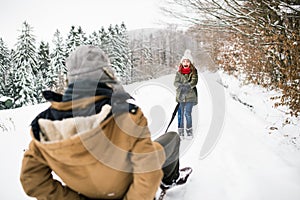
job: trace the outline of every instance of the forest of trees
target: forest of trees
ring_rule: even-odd
[[[64,65],[64,60],[75,47],[81,44],[92,44],[101,47],[108,55],[119,79],[125,84],[158,77],[175,71],[184,50],[188,48],[192,50],[194,58],[197,62],[197,67],[215,70],[221,70],[238,78],[242,84],[256,84],[271,90],[277,90],[282,95],[273,97],[276,106],[286,106],[290,109],[288,114],[299,117],[300,111],[300,4],[298,0],[280,0],[276,1],[256,0],[247,1],[229,0],[222,0],[218,1],[212,0],[165,0],[166,4],[162,5],[162,10],[168,15],[190,25],[186,32],[178,31],[175,25],[171,25],[165,29],[157,30],[146,30],[135,33],[127,31],[125,24],[109,26],[107,30],[102,27],[88,35],[79,27],[72,26],[65,40],[58,29],[55,33],[52,43],[42,41],[37,45],[34,37],[32,27],[25,21],[14,49],[9,50],[0,36],[0,73],[4,75],[0,76],[0,97],[5,96],[11,98],[14,105],[8,104],[4,108],[35,104],[43,101],[41,94],[42,89],[50,89],[61,93],[65,87],[66,77],[66,69]],[[200,52],[205,52],[212,61],[212,66],[205,66],[207,58]]]
[[[174,73],[178,68],[179,63],[185,49],[191,49],[193,54],[195,56],[199,48],[199,42],[197,42],[193,36],[186,33],[182,31],[177,30],[176,26],[171,25],[164,29],[147,29],[134,31],[129,33],[129,47],[131,51],[132,61],[134,68],[134,81],[140,81],[148,79],[156,78],[167,74]],[[200,68],[200,65],[196,66]]]
[[[197,34],[199,39],[207,44],[209,52],[218,68],[226,72],[239,78],[243,84],[247,84],[252,83],[260,85],[271,90],[278,90],[282,95],[271,98],[276,102],[274,107],[281,106],[287,106],[290,110],[289,114],[295,116],[299,116],[300,112],[300,4],[299,0],[278,0],[274,1],[262,0],[222,0],[218,1],[212,0],[167,0],[166,5],[161,8],[171,16],[181,20],[190,24],[190,32]]]
[[[106,52],[119,80],[124,84],[155,78],[173,72],[178,64],[183,53],[186,48],[196,48],[195,44],[190,37],[185,36],[182,32],[178,32],[175,28],[171,28],[167,31],[161,30],[152,30],[138,31],[129,35],[124,23],[115,26],[111,25],[106,29],[103,27],[89,35],[84,32],[81,27],[72,26],[65,40],[58,29],[54,34],[52,42],[45,41],[37,42],[34,33],[33,28],[25,21],[19,34],[15,48],[9,49],[0,36],[0,72],[2,75],[0,78],[0,97],[7,97],[2,102],[0,109],[16,108],[26,105],[32,105],[43,102],[42,91],[47,89],[61,93],[63,92],[67,83],[66,76],[67,70],[65,66],[65,58],[78,46],[84,44],[89,44],[98,46]]]

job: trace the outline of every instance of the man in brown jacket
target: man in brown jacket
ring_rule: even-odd
[[[152,141],[150,133],[147,125],[147,121],[140,108],[129,102],[131,98],[124,90],[115,77],[107,57],[101,49],[91,46],[80,46],[72,53],[66,61],[66,65],[68,69],[68,80],[69,84],[63,95],[49,91],[42,92],[45,98],[51,103],[50,107],[38,115],[31,123],[31,132],[32,140],[23,158],[20,179],[24,190],[27,194],[40,200],[69,200],[102,199],[119,199],[130,200],[153,199],[160,184],[171,185],[179,181],[186,181],[187,176],[180,176],[179,165],[179,150],[180,138],[176,132],[169,132],[159,137],[156,141]],[[53,178],[52,171],[58,176],[59,180]]]

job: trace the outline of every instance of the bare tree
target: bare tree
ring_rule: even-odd
[[[217,33],[210,44],[211,49],[211,53],[216,63],[226,71],[237,76],[242,73],[247,76],[245,82],[251,82],[262,85],[271,89],[279,89],[283,94],[276,98],[280,100],[275,106],[287,105],[290,109],[290,114],[297,116],[300,112],[300,70],[299,66],[300,36],[299,28],[300,20],[300,3],[296,0],[279,0],[275,1],[261,0],[242,1],[240,0],[166,0],[167,6],[163,6],[162,10],[167,14],[182,20],[183,23],[187,23],[193,28],[189,29],[201,35],[206,32]]]

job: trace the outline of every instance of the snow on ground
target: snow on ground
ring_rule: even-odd
[[[300,180],[299,119],[290,118],[292,123],[288,125],[282,125],[286,118],[281,111],[272,108],[272,103],[269,99],[269,95],[275,95],[258,87],[250,86],[239,87],[235,79],[222,74],[204,72],[199,75],[199,82],[197,86],[199,95],[199,104],[193,109],[193,124],[196,137],[192,140],[183,140],[181,147],[181,167],[192,166],[193,171],[187,184],[168,191],[165,199],[184,200],[198,199],[213,200],[263,200],[267,199],[278,200],[286,199],[293,200],[300,200]],[[31,199],[23,191],[19,179],[20,167],[23,154],[30,140],[29,131],[29,124],[38,113],[47,108],[49,104],[46,103],[34,106],[28,106],[16,109],[0,111],[0,155],[3,163],[0,165],[1,183],[0,199],[20,200]],[[175,89],[173,83],[174,75],[169,75],[154,80],[135,83],[124,87],[135,98],[137,103],[143,110],[148,119],[150,129],[154,139],[164,132],[176,104],[175,99]],[[168,131],[176,131],[177,123],[176,117]],[[222,84],[229,86],[225,88],[220,84],[222,79]]]

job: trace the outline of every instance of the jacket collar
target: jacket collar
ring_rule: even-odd
[[[76,83],[72,83],[68,85],[67,89],[65,90],[64,94],[55,93],[55,92],[47,90],[48,91],[43,91],[43,95],[46,100],[52,102],[65,102],[72,101],[84,98],[99,96],[104,96],[111,97],[113,92],[113,90],[104,83],[92,81],[77,81]]]
[[[109,87],[106,84],[87,81],[87,82],[80,84],[70,84],[66,90],[64,94],[61,94],[50,91],[44,91],[43,94],[45,99],[51,103],[51,106],[47,109],[39,114],[31,123],[33,133],[35,138],[39,140],[39,133],[40,129],[38,123],[38,119],[61,120],[78,116],[88,116],[92,115],[101,111],[103,105],[107,104],[112,106],[112,113],[116,114],[120,113],[127,112],[133,108],[135,110],[138,108],[134,105],[126,103],[128,99],[132,98],[129,94],[124,91],[115,92]]]

